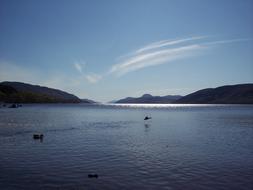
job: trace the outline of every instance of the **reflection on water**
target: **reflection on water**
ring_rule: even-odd
[[[80,104],[76,105],[69,104],[65,105],[59,104],[55,105],[26,105],[19,109],[0,108],[0,189],[252,189],[253,173],[253,106],[231,105],[127,105],[103,105],[89,106]],[[33,134],[44,133],[43,141],[33,139]],[[152,120],[142,120],[147,114],[152,116]],[[99,178],[87,178],[91,174],[97,174]]]
[[[151,129],[151,125],[152,123],[150,119],[149,121],[145,121],[144,124],[145,132],[149,132]]]
[[[144,124],[145,128],[145,132],[149,132],[150,130],[150,124]]]

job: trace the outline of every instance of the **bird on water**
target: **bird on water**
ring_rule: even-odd
[[[152,119],[152,117],[149,117],[147,116],[143,119],[146,120]]]

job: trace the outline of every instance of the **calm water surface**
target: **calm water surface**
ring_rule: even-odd
[[[16,109],[0,108],[0,189],[108,189],[193,189],[238,189],[253,190],[253,106],[229,105],[119,105],[96,105],[92,106],[82,105],[62,105],[25,105],[21,108]],[[34,140],[32,137],[34,133],[44,133],[44,141]],[[100,175],[97,179],[87,177],[91,172]],[[152,116],[152,120],[144,122],[143,118],[147,115]]]

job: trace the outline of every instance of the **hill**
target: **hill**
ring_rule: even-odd
[[[121,99],[115,102],[116,103],[151,103],[149,104],[156,103],[160,103],[162,104],[171,103],[181,98],[183,96],[175,95],[159,96],[153,96],[149,94],[144,94],[143,96],[135,98],[131,97],[126,97],[128,98]]]
[[[215,88],[209,88],[201,90],[195,92],[185,96],[175,101],[175,103],[196,104],[253,104],[253,84],[239,84],[237,85],[233,85],[223,86]]]
[[[80,103],[81,101],[79,98],[72,94],[56,89],[41,86],[18,82],[1,82],[0,85],[0,102],[14,103]]]
[[[81,99],[81,103],[87,103],[94,104],[98,103],[98,102],[88,99]]]

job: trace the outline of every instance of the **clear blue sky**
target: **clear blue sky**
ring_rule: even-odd
[[[183,95],[202,88],[231,84],[246,83],[253,83],[253,0],[121,0],[79,0],[0,0],[0,81],[18,81],[58,88],[75,94],[82,98],[88,98],[103,102],[130,96],[139,96],[145,93],[157,95],[179,94]]]

